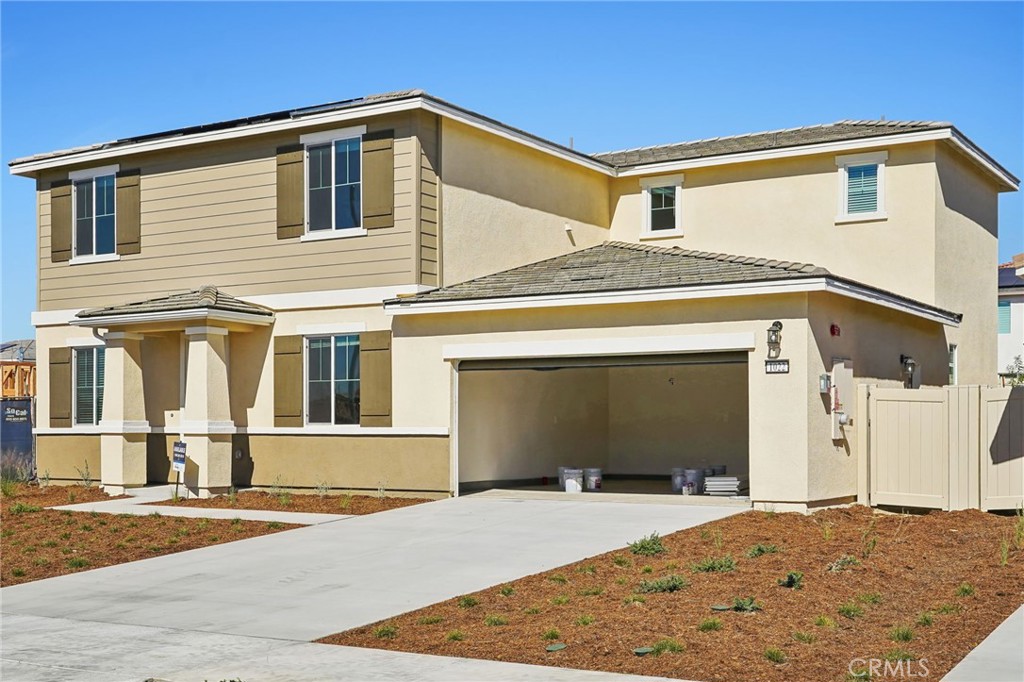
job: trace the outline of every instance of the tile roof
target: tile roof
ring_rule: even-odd
[[[808,264],[620,242],[606,242],[596,246],[401,299],[394,299],[388,303],[413,303],[636,290],[703,285],[772,281],[826,276],[831,274],[823,268]]]
[[[223,292],[211,285],[204,285],[195,290],[121,305],[83,311],[76,316],[85,319],[118,315],[131,315],[160,312],[201,309],[235,312],[255,315],[270,316],[274,314],[271,309],[243,301]]]
[[[896,134],[953,128],[952,124],[947,122],[925,121],[843,120],[834,123],[738,135],[594,154],[592,157],[617,167],[624,167],[663,162],[696,159],[705,157],[757,151]]]

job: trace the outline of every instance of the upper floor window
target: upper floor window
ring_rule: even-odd
[[[302,136],[306,157],[306,234],[330,235],[345,230],[362,230],[362,150],[361,137],[366,127],[359,127]]]
[[[75,258],[93,256],[111,255],[116,253],[115,210],[115,174],[119,168],[115,166],[74,172],[68,175],[73,187],[73,249]]]
[[[677,237],[682,235],[681,201],[683,176],[676,176],[645,179],[641,183],[643,194],[643,220],[641,238]]]
[[[306,337],[306,423],[311,424],[360,424],[360,343],[358,334]]]
[[[837,222],[850,222],[885,219],[884,189],[885,167],[888,152],[875,152],[871,153],[841,156],[835,158],[839,171],[839,201]]]
[[[105,359],[105,349],[102,347],[74,348],[73,388],[74,410],[74,424],[79,425],[97,425],[102,417]]]
[[[1011,306],[1010,301],[998,301],[998,334],[1009,334],[1011,331]]]

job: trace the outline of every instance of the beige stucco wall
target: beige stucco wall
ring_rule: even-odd
[[[688,170],[684,175],[681,205],[684,237],[652,240],[654,245],[812,263],[839,275],[930,303],[935,303],[935,148],[933,142],[889,147],[886,168],[886,220],[837,224],[839,182],[834,153]],[[611,191],[613,239],[634,242],[640,239],[643,210],[640,177],[614,179]]]
[[[960,329],[951,329],[948,334],[949,343],[958,344],[959,384],[995,385],[996,380],[998,260],[998,197],[995,185],[962,157],[943,146],[939,148],[936,160],[937,175],[935,191],[936,207],[936,304],[964,314]]]
[[[42,478],[49,477],[53,483],[82,483],[87,472],[94,486],[100,481],[100,435],[39,435],[36,441],[36,461],[38,476]]]
[[[443,284],[450,284],[562,254],[566,252],[600,243],[609,237],[608,177],[454,121],[445,118],[442,123],[441,163]],[[565,230],[566,223],[572,227],[571,234]]]
[[[555,371],[513,370],[463,372],[460,376],[459,424],[460,482],[476,482],[547,477],[557,476],[558,466],[597,467],[608,469],[609,397],[608,369],[604,368],[575,368]]]
[[[141,168],[141,253],[122,256],[120,261],[74,265],[51,262],[49,180],[67,176],[68,169],[45,175],[38,185],[38,310],[72,309],[113,305],[214,283],[235,295],[259,295],[409,284],[418,281],[421,266],[419,214],[421,210],[421,190],[429,191],[429,184],[421,184],[421,167],[431,163],[414,134],[422,126],[410,113],[330,126],[314,126],[298,131],[191,147],[186,150],[133,155],[118,160],[122,169]],[[370,230],[366,236],[322,241],[278,240],[276,233],[276,148],[281,145],[297,143],[302,133],[365,124],[372,130],[395,129],[395,226]]]

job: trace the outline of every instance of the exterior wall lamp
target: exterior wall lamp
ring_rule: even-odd
[[[767,330],[767,336],[768,354],[769,358],[778,358],[781,352],[781,344],[783,324],[779,321],[774,321]]]
[[[904,377],[904,383],[907,388],[913,388],[914,373],[917,367],[917,363],[914,358],[908,355],[900,354],[900,361]]]

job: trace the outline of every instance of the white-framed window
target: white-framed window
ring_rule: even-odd
[[[682,197],[683,175],[676,175],[645,179],[641,181],[643,200],[643,214],[641,238],[654,238],[677,237],[683,235],[682,222]]]
[[[958,348],[956,344],[951,344],[948,346],[949,350],[949,370],[948,385],[953,386],[958,385]]]
[[[886,219],[885,198],[885,169],[887,158],[887,151],[860,154],[836,156],[839,186],[838,193],[839,200],[836,222],[856,222]]]
[[[305,147],[305,175],[306,237],[316,238],[365,234],[362,224],[362,136],[365,132],[365,126],[302,135],[300,140]]]
[[[105,349],[101,347],[73,348],[73,412],[75,425],[97,425],[102,417],[103,396],[105,367]]]
[[[117,165],[71,172],[69,176],[73,187],[72,207],[73,241],[73,258],[78,259],[85,258],[116,257],[116,174],[119,168]]]
[[[360,397],[359,334],[341,334],[339,335],[313,336],[305,337],[305,407],[306,423],[310,425],[327,425],[360,424]]]

